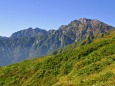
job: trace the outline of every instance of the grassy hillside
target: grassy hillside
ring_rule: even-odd
[[[32,60],[28,60],[15,64],[10,65],[5,67],[0,68],[0,86],[44,86],[93,86],[91,85],[98,86],[114,86],[115,84],[115,31],[113,31],[104,36],[94,40],[92,43],[83,45],[78,47],[75,46],[76,44],[69,45],[69,47],[66,47],[63,52],[64,53],[58,53],[60,54],[46,56],[42,58],[37,58]]]

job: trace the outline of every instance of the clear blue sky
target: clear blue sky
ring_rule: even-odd
[[[0,0],[0,35],[3,36],[10,36],[11,34],[12,33],[20,30],[25,29],[29,27],[33,27],[33,28],[37,27],[48,30],[51,29],[58,29],[58,27],[62,25],[67,24],[71,21],[75,19],[83,18],[83,17],[91,19],[97,19],[109,24],[115,26],[115,0]]]

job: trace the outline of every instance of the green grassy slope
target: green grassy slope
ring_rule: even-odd
[[[102,38],[95,39],[92,43],[77,47],[75,47],[75,44],[69,46],[71,46],[71,47],[65,48],[65,52],[59,54],[46,56],[42,58],[37,58],[32,60],[28,60],[15,64],[10,65],[5,67],[0,68],[0,86],[44,86],[93,86],[91,85],[98,86],[114,86],[115,84],[115,31],[112,31]],[[71,48],[73,45],[74,47],[72,50]]]

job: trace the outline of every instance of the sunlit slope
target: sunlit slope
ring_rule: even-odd
[[[94,85],[99,86],[114,86],[115,84],[115,31],[112,31],[103,37],[95,39],[92,43],[84,45],[78,47],[74,47],[72,50],[70,47],[67,49],[71,49],[64,52],[59,54],[46,56],[42,58],[39,58],[31,60],[27,60],[23,62],[0,68],[0,86],[44,86],[90,86]]]

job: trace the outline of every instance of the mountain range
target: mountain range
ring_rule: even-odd
[[[90,36],[90,37],[83,36],[87,38],[78,39],[80,40],[78,41],[77,41],[64,47],[58,49],[48,55],[44,56],[40,57],[42,58],[37,58],[29,60],[29,59],[18,63],[0,67],[0,86],[115,86],[115,29],[112,29],[105,32],[104,30],[107,29],[108,28],[99,28],[102,30],[102,33],[95,34],[94,37]],[[18,40],[17,38],[14,40]],[[104,32],[106,33],[103,33],[103,30]],[[85,33],[83,34],[88,34],[86,33]]]
[[[28,59],[34,58],[36,57],[40,57],[51,53],[52,51],[55,55],[56,52],[53,52],[56,50],[63,47],[73,43],[76,42],[78,42],[87,39],[88,41],[83,42],[82,45],[88,43],[86,42],[91,43],[100,33],[100,36],[103,36],[109,32],[109,31],[114,29],[114,27],[104,23],[98,20],[92,19],[81,18],[73,21],[68,24],[69,25],[64,25],[60,26],[57,30],[51,30],[47,31],[39,28],[36,28],[34,29],[30,27],[30,28],[13,33],[10,37],[0,37],[0,66],[3,66],[18,62]]]

